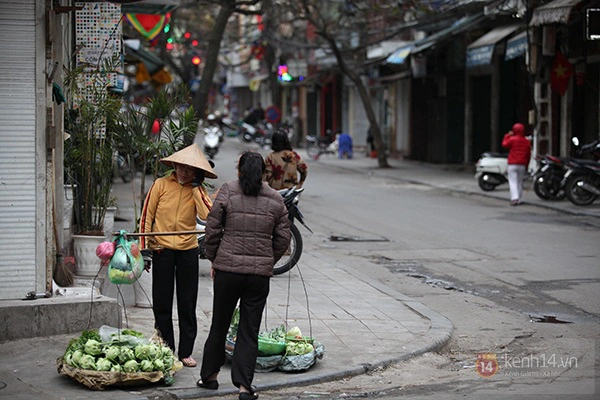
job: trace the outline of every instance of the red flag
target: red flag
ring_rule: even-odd
[[[551,85],[552,89],[558,92],[562,96],[566,91],[568,87],[570,79],[574,72],[573,70],[573,66],[563,54],[557,51],[554,62],[552,66],[551,77]]]

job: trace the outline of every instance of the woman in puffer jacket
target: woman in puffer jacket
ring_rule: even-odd
[[[531,156],[531,141],[525,137],[525,127],[520,123],[514,123],[512,130],[505,134],[502,143],[502,147],[509,149],[508,162],[508,177],[511,200],[510,204],[513,206],[521,204],[522,200],[523,185],[523,181]]]
[[[255,152],[246,152],[240,158],[238,165],[238,180],[223,184],[219,190],[206,224],[205,250],[207,257],[212,263],[211,274],[214,290],[211,328],[205,344],[200,377],[196,386],[213,390],[218,389],[217,376],[225,361],[225,340],[233,314],[239,299],[240,316],[231,371],[232,383],[240,389],[239,400],[252,400],[259,398],[252,385],[258,349],[258,336],[262,314],[269,291],[274,264],[282,257],[290,244],[290,223],[287,209],[280,194],[262,181],[265,165],[263,157]]]

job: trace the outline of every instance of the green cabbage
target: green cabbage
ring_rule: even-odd
[[[94,357],[88,354],[83,354],[85,355],[82,355],[79,361],[79,364],[80,368],[88,370],[96,370],[95,360]]]
[[[150,372],[154,370],[154,365],[152,361],[144,359],[139,364],[141,371],[146,372]]]
[[[73,352],[72,357],[72,365],[77,366],[79,366],[79,363],[81,358],[84,354],[81,350],[77,350]]]
[[[161,349],[161,353],[162,357],[171,356],[173,356],[173,353],[171,348],[167,346],[162,346]]]
[[[288,330],[287,334],[286,334],[287,336],[298,337],[302,337],[302,334],[300,329],[296,326]]]
[[[174,359],[172,355],[168,356],[166,356],[162,358],[162,360],[165,370],[169,370],[173,367]]]
[[[85,344],[84,347],[84,352],[87,354],[94,356],[101,354],[103,351],[103,344],[93,339],[88,339]]]
[[[99,371],[110,371],[113,365],[111,361],[106,358],[99,358],[96,362],[96,369]]]
[[[302,355],[307,354],[313,351],[314,349],[313,345],[309,343],[305,342],[288,342],[286,345],[286,355]]]
[[[135,348],[135,355],[136,359],[141,360],[151,360],[156,358],[159,350],[157,345],[151,344],[147,344],[145,345],[137,345]]]
[[[139,366],[138,362],[132,359],[123,364],[123,371],[126,372],[134,372],[138,371],[139,367]]]
[[[121,365],[119,364],[113,364],[110,370],[112,372],[122,372],[123,370]]]
[[[120,364],[124,364],[129,361],[135,359],[135,355],[132,349],[131,348],[121,347],[120,350],[118,358]]]
[[[154,369],[160,371],[164,371],[165,369],[165,364],[162,359],[158,358],[153,361],[154,367]]]
[[[74,365],[73,364],[73,362],[72,358],[73,352],[71,351],[67,351],[63,357],[64,363],[70,366]]]
[[[106,347],[105,354],[106,358],[112,361],[116,362],[118,359],[119,355],[121,351],[121,347],[117,346],[111,346],[107,348]]]

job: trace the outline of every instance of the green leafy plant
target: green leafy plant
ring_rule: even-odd
[[[112,184],[114,148],[112,133],[107,127],[117,118],[122,100],[110,91],[109,72],[116,71],[118,60],[107,59],[97,69],[89,66],[76,68],[66,74],[65,84],[67,99],[65,114],[65,128],[68,138],[65,142],[65,152],[64,163],[66,178],[65,183],[70,183],[73,187],[75,234],[104,235],[103,226],[106,209],[116,203],[110,195]]]
[[[159,160],[183,148],[187,142],[192,142],[196,133],[198,124],[194,108],[186,105],[189,98],[189,92],[185,86],[166,86],[143,107],[129,105],[122,109],[117,120],[112,128],[114,139],[119,149],[128,157],[129,165],[137,165],[144,177],[146,173],[152,174],[154,180],[167,172],[167,167],[159,163]],[[142,202],[146,195],[145,179],[141,179],[138,197]],[[136,194],[135,182],[131,181],[134,201],[135,220],[138,221],[138,206],[135,202]],[[154,133],[152,127],[157,122],[159,127],[158,132]]]

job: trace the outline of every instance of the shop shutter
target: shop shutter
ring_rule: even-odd
[[[36,289],[36,105],[35,66],[36,55],[35,0],[0,0],[0,56],[2,60],[0,64],[0,299],[10,299],[23,298],[26,293]]]

